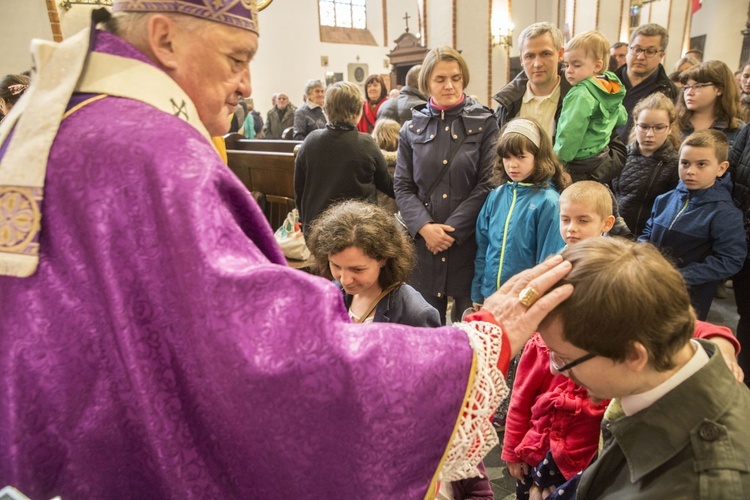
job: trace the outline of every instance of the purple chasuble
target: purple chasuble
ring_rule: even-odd
[[[246,189],[222,162],[210,143],[187,123],[138,101],[109,97],[85,105],[63,121],[50,154],[44,198],[39,269],[30,279],[0,277],[0,487],[11,483],[33,499],[138,498],[276,498],[423,498],[445,450],[461,408],[469,377],[472,355],[466,334],[453,328],[421,329],[389,324],[353,325],[347,317],[340,292],[331,283],[287,267],[266,220]],[[97,51],[147,61],[142,54],[112,34],[98,33]]]

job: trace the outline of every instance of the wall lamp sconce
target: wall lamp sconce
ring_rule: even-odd
[[[69,11],[73,5],[82,5],[99,6],[103,6],[112,7],[112,0],[62,0],[59,4],[65,11]]]
[[[514,26],[512,24],[499,28],[492,36],[492,46],[502,46],[508,48],[512,46],[512,38],[513,30]]]

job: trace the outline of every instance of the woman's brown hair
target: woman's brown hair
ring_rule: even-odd
[[[740,108],[739,91],[732,72],[726,64],[721,61],[713,60],[702,63],[683,72],[680,79],[682,84],[686,85],[688,80],[692,80],[697,83],[711,83],[721,90],[714,103],[714,115],[716,119],[725,121],[729,130],[734,130],[742,126],[742,112]],[[678,98],[677,107],[680,127],[684,130],[693,129],[691,119],[693,112],[686,107],[683,91]]]
[[[357,247],[366,255],[372,259],[386,261],[378,279],[380,287],[384,289],[396,283],[407,281],[415,262],[415,254],[413,243],[404,230],[398,227],[394,217],[382,208],[376,205],[360,201],[350,200],[333,205],[327,209],[313,222],[311,232],[307,243],[316,263],[316,267],[319,274],[329,279],[333,279],[329,265],[329,256],[334,255],[351,247]]]

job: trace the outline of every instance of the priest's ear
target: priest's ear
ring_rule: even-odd
[[[147,41],[148,51],[152,57],[152,59],[162,67],[174,70],[178,65],[178,60],[176,56],[174,43],[179,34],[180,29],[174,19],[168,16],[160,14],[156,14],[148,17],[147,34]]]

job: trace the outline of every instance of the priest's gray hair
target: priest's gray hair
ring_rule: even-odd
[[[189,15],[169,12],[156,13],[152,12],[143,13],[141,12],[115,12],[109,20],[103,23],[100,27],[106,31],[110,32],[130,43],[143,51],[148,45],[148,19],[155,15],[161,15],[169,18],[183,29],[194,32],[198,35],[213,22]]]

